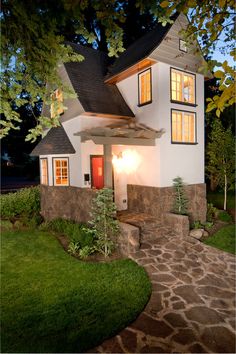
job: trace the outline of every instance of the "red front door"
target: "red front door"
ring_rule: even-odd
[[[92,188],[101,189],[104,187],[104,160],[103,156],[99,155],[101,156],[91,156],[91,181],[92,185],[91,186]]]

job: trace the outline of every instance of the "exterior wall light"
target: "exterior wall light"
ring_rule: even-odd
[[[125,151],[119,153],[118,155],[114,155],[112,161],[114,167],[116,172],[119,173],[123,172],[128,174],[132,173],[136,171],[141,162],[141,159],[139,154],[134,150],[123,150]]]

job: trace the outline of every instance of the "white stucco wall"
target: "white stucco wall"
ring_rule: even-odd
[[[164,187],[171,186],[173,178],[178,175],[182,177],[186,183],[191,184],[200,183],[204,182],[204,76],[196,73],[196,101],[197,107],[193,107],[179,104],[172,104],[170,101],[170,65],[160,62],[152,65],[152,103],[138,108],[138,74],[132,76],[118,83],[118,87],[126,101],[135,114],[138,121],[158,130],[162,128],[166,130],[160,139],[156,139],[156,147],[137,148],[142,157],[142,161],[135,176],[129,176],[129,183],[143,184],[151,186]],[[197,132],[197,145],[171,144],[171,108],[189,111],[196,112]]]

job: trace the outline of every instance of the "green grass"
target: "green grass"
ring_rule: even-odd
[[[224,193],[222,192],[208,192],[207,195],[207,200],[210,204],[211,203],[216,207],[220,209],[223,209],[224,201]],[[235,193],[231,191],[227,193],[227,209],[235,209]]]
[[[218,231],[215,234],[204,241],[205,244],[212,246],[230,253],[235,254],[236,254],[235,241],[235,225],[229,225],[222,228]]]
[[[151,293],[151,284],[144,270],[131,260],[119,260],[107,263],[93,263],[79,261],[66,253],[51,234],[40,231],[4,231],[2,235],[2,279],[1,283],[2,295],[1,301],[2,309],[1,319],[2,323],[1,348],[3,352],[47,352],[51,353],[62,352],[82,352],[100,343],[106,338],[114,335],[135,319],[144,307]]]

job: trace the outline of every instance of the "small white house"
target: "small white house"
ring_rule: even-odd
[[[31,155],[38,155],[40,159],[41,184],[47,186],[47,194],[52,187],[55,195],[63,190],[68,193],[69,188],[76,187],[80,189],[99,189],[105,186],[114,188],[115,201],[119,210],[131,209],[148,212],[157,216],[161,211],[170,209],[170,204],[167,200],[174,178],[180,176],[188,186],[191,210],[193,219],[204,220],[206,207],[204,176],[204,76],[198,73],[198,69],[204,59],[201,55],[194,54],[192,48],[187,48],[179,33],[187,24],[187,18],[182,14],[173,15],[174,23],[164,27],[160,24],[154,29],[135,42],[110,65],[108,57],[105,53],[73,43],[69,43],[73,49],[84,56],[84,61],[77,63],[67,63],[60,68],[60,74],[65,82],[72,86],[79,98],[66,100],[64,104],[68,109],[61,114],[61,126],[50,130],[33,151]],[[58,89],[55,93],[56,100],[63,99]],[[53,202],[48,200],[48,204]]]

